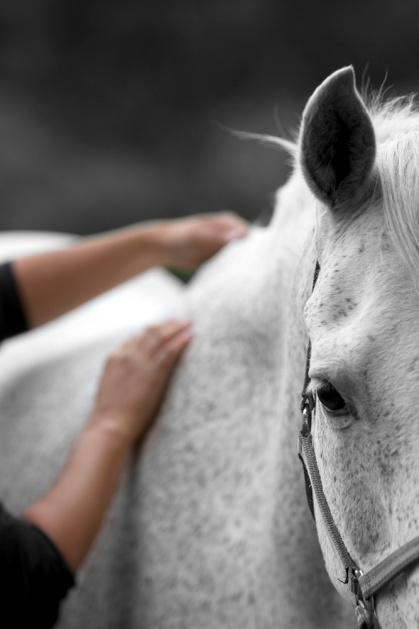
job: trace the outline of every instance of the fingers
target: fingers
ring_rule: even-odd
[[[190,339],[192,335],[191,328],[191,322],[184,320],[176,320],[172,319],[162,324],[148,327],[146,330],[130,339],[121,346],[120,351],[132,351],[154,361],[155,358],[162,353],[173,351],[171,347],[171,342],[175,340],[175,349],[177,345],[178,338]],[[160,355],[157,362],[161,362]]]
[[[207,238],[211,237],[214,243],[219,243],[219,247],[227,243],[245,237],[248,231],[248,224],[241,218],[232,214],[224,213],[209,216],[205,219],[202,219],[201,227]]]
[[[167,340],[165,344],[161,346],[156,354],[155,359],[159,367],[164,367],[170,373],[171,369],[172,369],[182,353],[190,342],[193,336],[193,333],[190,327],[188,327],[173,334],[171,338]]]
[[[143,346],[144,350],[150,355],[154,355],[160,351],[175,337],[184,331],[190,331],[191,323],[185,320],[170,320],[162,324],[154,326],[150,326],[144,333],[137,338],[139,344]]]
[[[227,241],[244,237],[247,233],[248,229],[248,224],[245,220],[234,214],[225,212],[223,213],[214,215],[212,221],[213,225],[224,238]]]
[[[187,222],[188,221],[208,230],[215,233],[226,232],[230,231],[236,233],[238,238],[245,236],[248,230],[249,224],[247,221],[238,215],[231,211],[223,211],[225,212],[210,213],[195,215],[183,220]]]

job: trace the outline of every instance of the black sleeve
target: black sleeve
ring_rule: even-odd
[[[24,627],[35,629],[47,629],[52,627],[58,619],[60,603],[74,583],[74,575],[50,539],[40,529],[26,521],[15,517],[8,513],[0,503],[0,618],[8,618],[7,627],[11,629],[20,629]]]
[[[16,279],[14,274],[12,261],[0,265],[0,342],[8,338],[28,330],[29,327],[24,310],[22,301]]]

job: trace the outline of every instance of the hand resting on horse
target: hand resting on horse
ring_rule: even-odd
[[[3,616],[13,619],[13,626],[52,627],[58,618],[60,603],[74,583],[73,573],[83,562],[98,532],[117,485],[125,459],[131,447],[143,436],[154,416],[177,361],[192,338],[190,322],[173,320],[151,328],[125,343],[108,357],[89,419],[74,445],[68,460],[51,489],[25,511],[22,518],[13,517],[0,503],[0,585],[3,595]],[[79,241],[67,249],[25,257],[0,267],[0,340],[4,339],[51,320],[137,274],[157,265],[191,269],[208,259],[227,243],[246,234],[246,223],[233,214],[226,213],[146,224]]]
[[[159,326],[149,328],[142,334],[125,343],[109,357],[100,382],[94,407],[90,417],[75,446],[67,464],[51,490],[25,512],[25,517],[44,531],[56,545],[72,569],[77,569],[81,564],[99,529],[102,520],[115,490],[125,457],[131,447],[145,432],[157,409],[176,362],[192,337],[191,327],[188,322],[170,321]]]
[[[159,221],[139,225],[94,237],[80,239],[74,246],[61,250],[28,256],[14,262],[13,266],[29,326],[37,326],[57,317],[138,274],[156,266],[165,266],[191,270],[209,258],[230,241],[244,236],[247,230],[246,223],[236,215],[226,212],[173,220]]]

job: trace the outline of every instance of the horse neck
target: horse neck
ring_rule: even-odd
[[[286,302],[283,306],[285,313],[286,330],[284,332],[285,339],[283,363],[286,367],[282,382],[287,392],[291,392],[298,400],[297,404],[292,403],[287,409],[293,425],[299,416],[299,398],[304,377],[305,356],[308,340],[303,317],[303,308],[310,294],[315,260],[314,232],[315,216],[312,197],[298,172],[296,172],[287,184],[279,190],[271,228],[274,233],[280,255],[279,265],[286,263],[287,280],[284,284]],[[288,397],[281,396],[284,401]]]
[[[286,280],[283,284],[284,293],[279,297],[283,303],[284,321],[280,377],[277,383],[279,392],[277,414],[279,424],[280,454],[277,461],[278,495],[278,510],[277,535],[284,539],[287,549],[292,549],[292,559],[286,551],[280,550],[280,561],[287,566],[287,581],[281,585],[286,593],[289,583],[298,584],[301,593],[299,626],[312,627],[346,627],[351,614],[333,588],[327,575],[306,500],[302,469],[297,456],[297,444],[301,418],[300,413],[301,390],[303,386],[308,338],[303,317],[303,307],[310,294],[315,260],[314,233],[315,217],[313,199],[297,173],[279,193],[271,227],[281,254],[277,264],[285,267]],[[328,599],[328,606],[319,605],[318,600]],[[284,598],[293,595],[291,591]]]
[[[197,583],[203,569],[213,585],[208,593],[213,610],[222,609],[225,616],[221,626],[248,626],[249,618],[274,619],[269,626],[335,629],[342,627],[333,612],[334,593],[326,576],[314,529],[307,508],[296,448],[300,382],[303,378],[305,341],[293,305],[293,279],[298,272],[304,238],[310,230],[310,213],[301,202],[299,187],[293,179],[281,192],[273,220],[267,228],[254,228],[248,237],[225,248],[201,270],[187,290],[188,309],[194,321],[195,338],[179,366],[158,419],[159,432],[146,443],[141,461],[142,475],[135,480],[141,483],[143,535],[149,552],[139,558],[142,574],[157,576],[142,587],[142,614],[154,620],[148,626],[166,625],[161,619],[170,613],[165,580],[161,578],[158,567],[164,564],[167,574],[177,574],[181,563],[184,572]],[[171,597],[191,600],[191,591],[175,580]],[[194,622],[194,626],[210,627],[214,622],[202,608]],[[326,613],[317,603],[327,595],[330,605]],[[171,562],[161,556],[163,548],[171,549]],[[155,530],[163,515],[168,524]],[[293,202],[293,192],[298,192],[298,203]]]

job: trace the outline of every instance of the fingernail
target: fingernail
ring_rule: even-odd
[[[180,335],[183,341],[184,340],[190,340],[194,335],[193,331],[191,330],[184,330]]]
[[[180,327],[187,327],[192,325],[192,321],[185,319],[175,319],[174,322]]]
[[[242,238],[247,233],[242,230],[236,228],[228,231],[226,233],[224,237],[226,242],[228,242]]]

